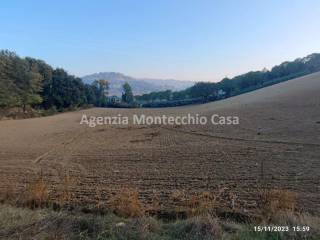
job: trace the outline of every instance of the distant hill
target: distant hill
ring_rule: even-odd
[[[122,86],[126,81],[130,84],[133,90],[134,95],[139,95],[156,91],[170,90],[177,91],[185,89],[193,85],[196,82],[190,81],[186,81],[170,79],[157,79],[139,78],[135,78],[125,75],[121,73],[113,72],[99,72],[101,73],[96,73],[82,77],[82,79],[84,82],[89,84],[98,79],[103,79],[108,80],[110,86],[109,95],[115,95],[120,96],[122,92]]]

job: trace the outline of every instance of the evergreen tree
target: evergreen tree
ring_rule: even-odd
[[[124,85],[123,83],[123,87],[122,100],[124,102],[130,104],[134,102],[134,98],[133,96],[132,89],[128,82],[127,81]]]
[[[107,97],[109,88],[109,84],[107,80],[101,79],[99,80],[95,80],[93,84],[95,88],[94,90],[96,97],[95,95],[96,102],[95,106],[103,107],[107,106]]]

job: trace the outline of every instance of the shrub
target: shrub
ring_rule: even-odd
[[[188,219],[184,221],[179,221],[172,225],[170,227],[167,233],[170,238],[169,239],[193,240],[209,240],[222,239],[222,230],[217,220],[212,215],[208,214],[205,216],[199,216]]]

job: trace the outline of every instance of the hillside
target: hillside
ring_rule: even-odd
[[[110,85],[110,89],[109,91],[110,95],[114,95],[121,96],[122,90],[122,85],[127,81],[131,86],[135,95],[138,95],[155,91],[164,90],[170,90],[175,91],[182,90],[191,86],[195,83],[191,81],[186,81],[170,79],[158,79],[138,78],[134,78],[120,73],[112,72],[101,72],[82,77],[82,80],[86,83],[91,84],[95,80],[104,79],[108,81]]]
[[[51,200],[59,199],[66,174],[72,179],[69,189],[72,197],[67,201],[71,204],[81,205],[97,203],[107,206],[111,197],[118,193],[124,188],[136,189],[143,204],[148,204],[156,195],[162,203],[161,208],[165,210],[174,209],[184,203],[174,197],[178,192],[193,196],[195,188],[198,192],[210,192],[214,194],[223,189],[225,198],[223,202],[225,208],[230,207],[230,196],[236,197],[232,205],[239,211],[260,213],[259,198],[262,189],[284,189],[297,194],[297,208],[319,215],[320,207],[318,185],[320,174],[319,158],[320,154],[320,94],[320,73],[315,73],[310,75],[216,102],[201,105],[158,109],[116,109],[96,108],[75,112],[71,112],[43,118],[0,121],[0,160],[1,192],[9,190],[18,195],[25,190],[25,182],[35,181],[41,174],[49,188]],[[188,113],[209,116],[213,114],[239,116],[241,124],[232,126],[198,125],[175,126],[153,125],[105,125],[92,128],[79,124],[83,114],[90,116],[131,116],[135,114],[180,116]]]
[[[234,96],[255,90],[300,77],[309,74],[320,71],[320,54],[314,53],[302,58],[298,58],[292,61],[287,61],[273,67],[269,70],[265,68],[261,71],[252,71],[239,75],[235,76],[231,79],[227,77],[218,82],[198,82],[191,87],[181,91],[172,92],[164,91],[153,92],[148,94],[144,94],[136,97],[136,100],[140,102],[143,107],[163,107],[187,105],[214,101]]]

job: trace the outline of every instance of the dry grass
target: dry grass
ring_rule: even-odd
[[[149,217],[142,217],[129,219],[125,219],[112,215],[103,215],[84,214],[77,212],[71,213],[62,211],[58,213],[42,209],[34,210],[16,208],[5,205],[0,205],[0,238],[3,239],[66,239],[83,239],[118,240],[122,239],[151,240],[183,240],[187,239],[192,240],[204,240],[221,239],[222,235],[222,231],[219,221],[210,215],[194,217],[187,220],[181,220],[169,223],[164,223],[153,218]]]
[[[16,201],[17,199],[16,194],[12,187],[7,186],[3,191],[2,190],[0,195],[1,203],[12,203]]]
[[[67,171],[65,174],[60,176],[61,181],[60,187],[57,189],[58,193],[58,204],[61,206],[67,205],[72,203],[74,201],[74,197],[72,191],[72,187],[74,184],[75,179],[71,177],[69,173]]]
[[[196,194],[190,197],[186,203],[186,206],[188,210],[188,216],[195,216],[205,214],[209,212],[214,212],[216,208],[217,208],[219,203],[218,202],[217,196],[212,193],[208,192],[204,192],[202,193]]]
[[[272,190],[266,190],[261,192],[260,195],[260,200],[258,206],[261,211],[263,216],[265,220],[269,221],[272,217],[273,216],[280,211],[289,212],[294,212],[296,209],[297,197],[296,193],[293,192],[288,190],[278,189],[274,189]]]
[[[191,217],[208,214],[215,215],[217,210],[222,208],[224,209],[228,209],[233,211],[237,211],[236,207],[236,203],[237,195],[233,193],[233,192],[226,188],[219,188],[214,192],[205,191],[194,193],[188,193],[184,191],[174,191],[171,195],[171,201],[177,206],[176,209],[177,212],[186,212],[187,217]]]
[[[54,202],[50,197],[50,187],[53,187],[44,179],[42,172],[40,172],[39,176],[35,179],[26,183],[24,188],[17,192],[13,191],[12,187],[4,190],[1,195],[1,202],[13,205],[26,207],[34,209],[35,208],[40,208],[52,206],[53,203],[56,206],[63,206],[67,204],[74,204],[74,199],[71,191],[71,187],[73,183],[73,179],[67,174],[62,176],[61,182],[61,186],[54,190],[58,197]]]
[[[111,221],[105,230],[103,220],[93,220],[98,216],[102,219],[101,215],[90,215],[90,219],[74,217],[62,211],[51,214],[44,218],[36,210],[34,214],[24,209],[15,211],[13,207],[4,207],[0,215],[10,215],[9,219],[3,218],[0,224],[4,231],[0,232],[4,236],[13,236],[12,239],[18,239],[26,234],[31,235],[35,233],[39,236],[45,236],[49,239],[69,239],[69,235],[76,236],[80,239],[96,239],[99,235],[100,239],[160,239],[164,233],[170,239],[230,239],[224,236],[232,236],[236,239],[267,239],[274,237],[278,239],[317,239],[313,236],[320,236],[320,218],[302,214],[297,212],[295,193],[287,190],[276,189],[263,191],[260,195],[259,207],[262,213],[264,223],[287,226],[309,226],[311,230],[307,232],[292,232],[273,234],[266,234],[252,233],[252,225],[239,224],[230,231],[230,223],[227,228],[220,218],[219,211],[227,208],[237,213],[236,195],[229,190],[224,188],[219,189],[215,192],[204,191],[191,194],[185,191],[173,191],[170,198],[176,205],[176,218],[180,217],[179,213],[184,212],[187,219],[172,222],[167,226],[151,217],[147,217],[147,213],[153,210],[158,210],[162,208],[159,195],[154,192],[154,197],[148,207],[140,201],[138,191],[131,188],[120,189],[117,194],[106,202],[102,200],[102,189],[96,187],[97,200],[96,209],[110,209],[120,217],[124,217],[119,224]],[[19,202],[31,209],[51,206],[48,186],[41,173],[36,180],[28,184]],[[71,204],[73,198],[69,191],[73,180],[66,174],[62,181],[60,204]],[[13,199],[9,191],[3,195],[9,199]],[[235,217],[228,220],[229,221],[238,221]],[[251,222],[255,222],[253,217]]]
[[[22,199],[23,204],[31,208],[43,207],[48,205],[49,199],[49,192],[48,187],[41,173],[40,177],[33,182],[27,184],[26,189],[23,195],[24,195],[24,199]]]
[[[281,240],[294,239],[298,240],[303,239],[319,239],[320,235],[320,221],[318,217],[311,216],[289,212],[278,212],[273,218],[273,224],[277,225],[292,226],[310,226],[311,232],[294,232],[292,231],[284,233],[266,232],[254,232],[251,224],[249,225],[223,221],[215,216],[210,214],[192,217],[185,220],[179,220],[167,222],[163,222],[151,217],[121,218],[112,214],[101,215],[99,214],[87,214],[77,211],[52,211],[48,209],[40,209],[32,210],[25,208],[17,208],[7,205],[0,204],[0,239],[60,239],[82,239],[117,240],[121,239],[152,240],[211,240],[215,239],[220,240],[265,240],[276,239]]]
[[[145,213],[145,209],[139,198],[139,195],[137,191],[133,189],[128,188],[124,188],[119,191],[115,196],[111,198],[109,202],[110,204],[110,208],[116,213],[121,216],[128,217],[137,217],[141,216]]]

